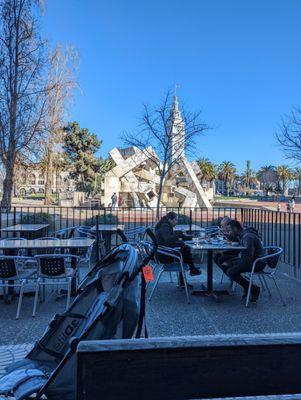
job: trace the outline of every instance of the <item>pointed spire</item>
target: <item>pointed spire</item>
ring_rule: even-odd
[[[179,115],[179,109],[178,98],[175,94],[173,97],[173,101],[171,109],[171,114],[173,114],[173,116]]]

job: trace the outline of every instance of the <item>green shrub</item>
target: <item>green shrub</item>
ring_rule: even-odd
[[[116,225],[118,222],[118,218],[116,215],[110,214],[105,214],[107,215],[101,214],[103,215],[99,215],[98,222],[99,224],[103,224]],[[92,226],[96,225],[96,215],[90,218],[89,218],[83,222],[82,221],[82,225]]]
[[[39,212],[35,213],[29,212],[30,213],[23,214],[21,215],[20,222],[22,224],[49,224],[49,230],[54,230],[55,226],[55,215],[49,214],[45,212]]]

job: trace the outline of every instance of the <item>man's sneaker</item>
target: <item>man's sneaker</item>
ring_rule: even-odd
[[[253,286],[251,290],[251,296],[250,301],[252,302],[256,302],[258,300],[260,293],[260,288],[257,286]]]
[[[190,268],[190,275],[192,276],[196,276],[201,274],[201,271],[200,270],[196,268],[192,268],[191,270]]]
[[[243,289],[242,299],[243,301],[246,300],[248,291],[247,289]]]

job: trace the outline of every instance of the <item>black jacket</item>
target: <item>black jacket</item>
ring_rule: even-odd
[[[248,265],[251,267],[255,259],[256,259],[265,255],[265,252],[262,244],[257,230],[253,228],[249,227],[245,228],[240,238],[240,244],[247,248],[244,250],[242,250],[240,255],[241,261],[244,265]]]
[[[172,226],[166,217],[164,215],[157,224],[155,228],[155,235],[159,245],[161,245],[169,247],[176,247],[185,244],[178,239],[180,239],[184,236],[182,232],[174,232],[174,230]]]

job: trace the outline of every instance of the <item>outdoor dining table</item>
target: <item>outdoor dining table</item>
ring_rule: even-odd
[[[84,248],[89,247],[93,244],[95,240],[90,238],[78,238],[74,239],[69,239],[47,240],[34,239],[32,240],[16,240],[12,241],[0,240],[0,250],[16,250],[23,249],[27,250],[42,249],[55,249],[59,248],[63,249],[72,248]]]
[[[29,251],[29,256],[33,250],[42,249],[66,249],[83,248],[87,248],[91,246],[96,240],[89,238],[77,238],[75,239],[69,239],[47,240],[34,239],[32,240],[16,240],[12,241],[0,240],[0,250],[17,250],[24,249]],[[72,292],[75,293],[76,289],[76,283],[73,279],[72,286]],[[10,295],[14,290],[12,288]]]
[[[124,225],[116,224],[99,224],[98,227],[98,231],[102,233],[102,236],[105,242],[105,247],[106,251],[110,251],[111,250],[112,234],[115,233],[116,233],[117,229],[124,230]],[[91,231],[96,231],[96,225],[91,228]]]
[[[195,224],[179,224],[174,227],[174,231],[178,231],[189,232],[189,231],[194,232],[205,232],[205,228],[203,228]]]
[[[47,229],[49,226],[49,224],[17,224],[0,229],[1,232],[11,233],[15,236],[19,232],[20,236],[24,235],[26,239],[33,239],[35,235],[36,235],[40,232]]]
[[[214,252],[218,251],[220,252],[229,250],[233,251],[234,250],[244,250],[245,247],[226,243],[222,242],[223,243],[215,243],[209,242],[196,245],[193,241],[188,241],[184,242],[191,248],[192,253],[201,252],[207,251],[207,285],[202,284],[203,288],[202,290],[196,290],[192,291],[192,295],[201,295],[208,296],[212,298],[217,302],[221,301],[217,293],[228,293],[228,290],[225,290],[225,287],[220,288],[214,287],[213,274],[213,256]]]

